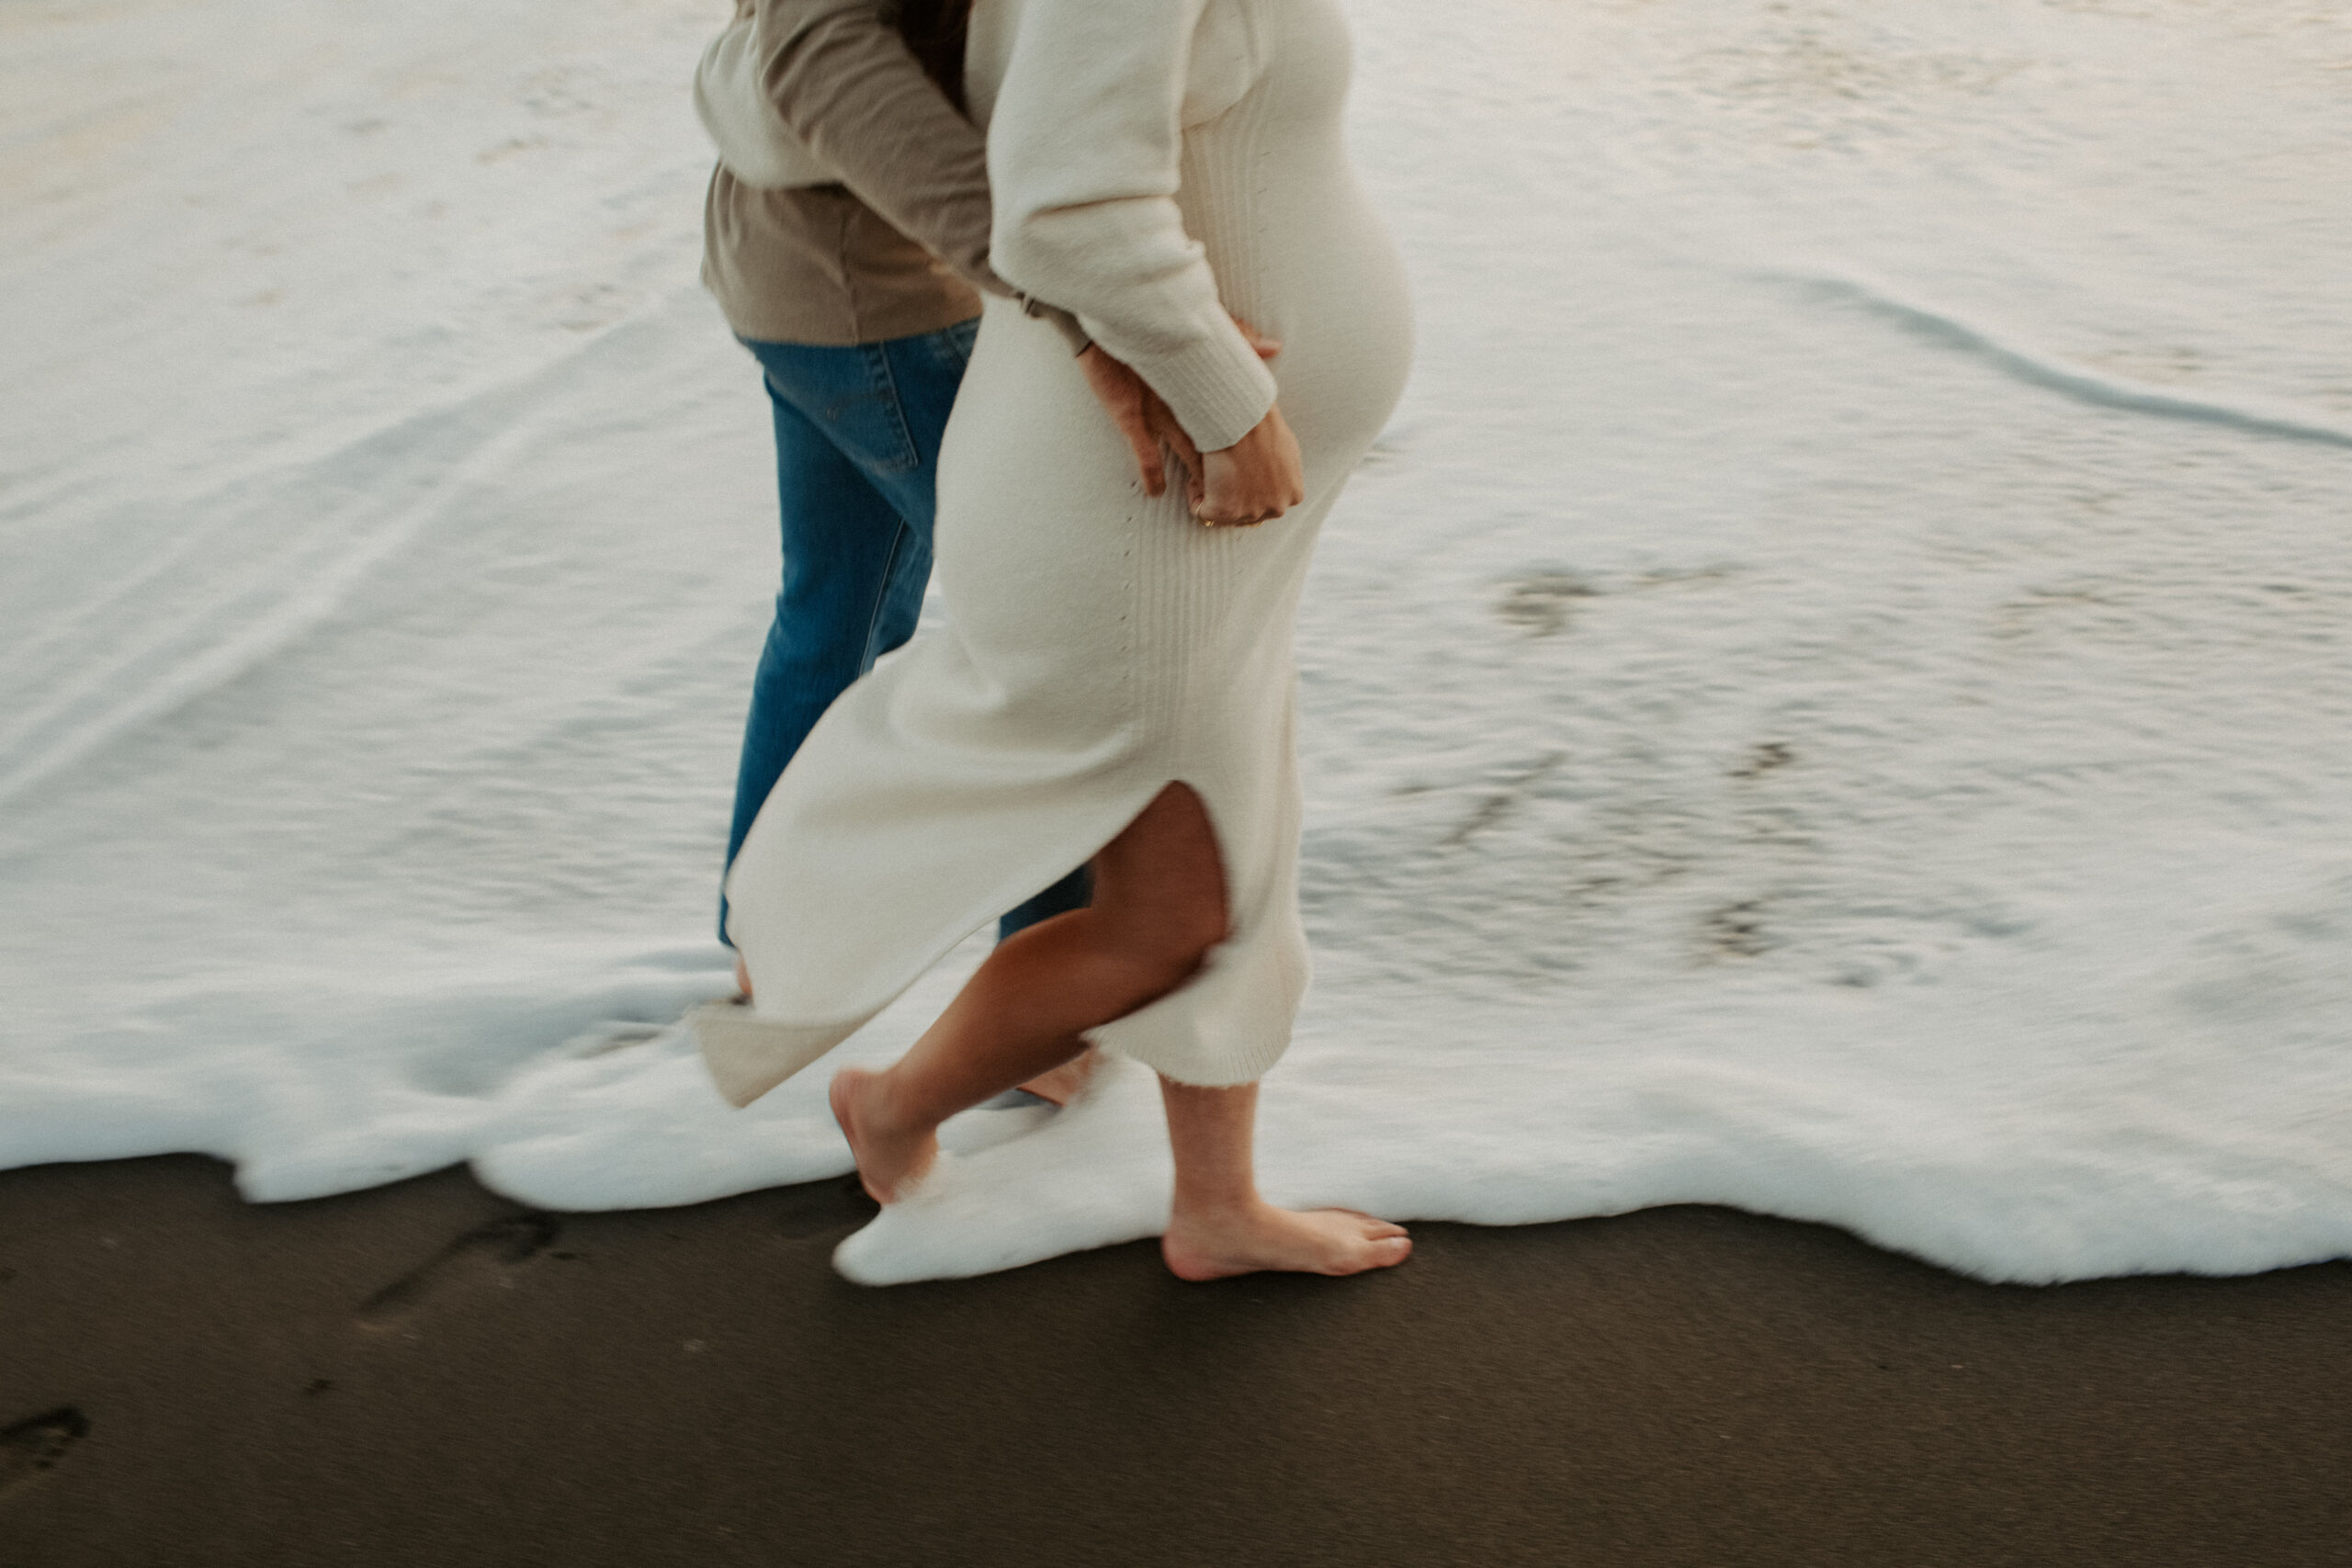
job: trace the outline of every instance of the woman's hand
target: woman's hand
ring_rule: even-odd
[[[1183,474],[1188,496],[1197,515],[1205,492],[1202,455],[1164,402],[1132,368],[1091,344],[1079,356],[1079,365],[1089,388],[1132,448],[1144,492],[1155,498],[1164,493],[1170,481],[1165,460],[1171,456]],[[1264,336],[1238,318],[1235,323],[1261,359],[1272,360],[1281,352],[1281,342]]]
[[[1079,365],[1091,390],[1131,446],[1145,494],[1157,498],[1167,489],[1166,456],[1170,452],[1190,474],[1198,472],[1198,454],[1158,397],[1132,368],[1107,354],[1099,344],[1091,344],[1079,355]]]
[[[1276,517],[1305,500],[1302,457],[1296,440],[1277,408],[1272,408],[1257,426],[1234,446],[1202,454],[1203,492],[1194,500],[1193,515],[1206,526],[1253,525]]]

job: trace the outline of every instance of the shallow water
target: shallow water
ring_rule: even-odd
[[[1423,348],[1408,402],[1332,522],[1303,612],[1307,906],[1319,983],[1265,1101],[1265,1176],[1277,1197],[1503,1224],[1702,1199],[1817,1220],[1985,1277],[2040,1280],[2164,1268],[2239,1272],[2352,1251],[2352,332],[2340,283],[2352,261],[2352,13],[2295,5],[1467,0],[1358,0],[1357,150],[1414,269]],[[554,1208],[672,1203],[847,1168],[813,1074],[733,1114],[658,1022],[729,986],[709,909],[740,715],[774,577],[766,429],[754,374],[694,283],[705,152],[683,91],[708,20],[701,6],[587,4],[555,39],[522,6],[138,0],[114,8],[15,7],[0,23],[0,366],[12,390],[0,446],[0,1165],[193,1149],[230,1157],[254,1199],[328,1193],[467,1159],[503,1191]],[[975,1112],[950,1181],[852,1242],[843,1267],[871,1280],[972,1271],[1153,1232],[1168,1180],[1148,1083],[1131,1070],[1057,1120]],[[892,1054],[978,955],[970,946],[843,1054]]]

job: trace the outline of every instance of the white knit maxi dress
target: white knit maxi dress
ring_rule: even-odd
[[[973,110],[988,131],[996,269],[1029,296],[1072,309],[1102,346],[1142,374],[1204,451],[1231,445],[1278,400],[1305,453],[1306,503],[1257,528],[1200,526],[1182,493],[1145,497],[1127,446],[1090,394],[1063,337],[1009,301],[991,299],[940,457],[934,572],[947,616],[838,698],[792,761],[741,850],[729,881],[730,933],[752,976],[758,1027],[703,1036],[704,1055],[723,1093],[745,1104],[877,1012],[962,939],[1098,852],[1172,781],[1190,784],[1204,802],[1224,861],[1231,933],[1187,986],[1093,1032],[1094,1041],[1187,1084],[1254,1081],[1283,1054],[1309,974],[1296,892],[1300,807],[1295,743],[1295,611],[1320,524],[1401,393],[1410,354],[1409,306],[1398,261],[1346,157],[1341,129],[1350,47],[1333,0],[977,0],[967,70]],[[1242,318],[1284,345],[1269,368],[1229,320]]]

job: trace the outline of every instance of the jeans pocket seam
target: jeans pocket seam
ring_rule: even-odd
[[[910,429],[887,348],[880,344],[867,345],[867,359],[874,391],[878,394],[899,447],[896,457],[875,464],[878,472],[906,472],[921,467],[922,457]]]

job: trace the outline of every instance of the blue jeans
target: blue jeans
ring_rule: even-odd
[[[906,643],[916,626],[930,571],[939,445],[978,327],[976,319],[931,333],[848,347],[742,341],[762,367],[772,408],[777,458],[784,573],[775,615],[754,677],[727,853],[730,866],[759,811],[790,759],[832,700],[882,655]],[[1083,866],[1001,917],[1000,937],[1087,903],[1088,872]],[[725,900],[721,897],[720,939],[727,942]]]

